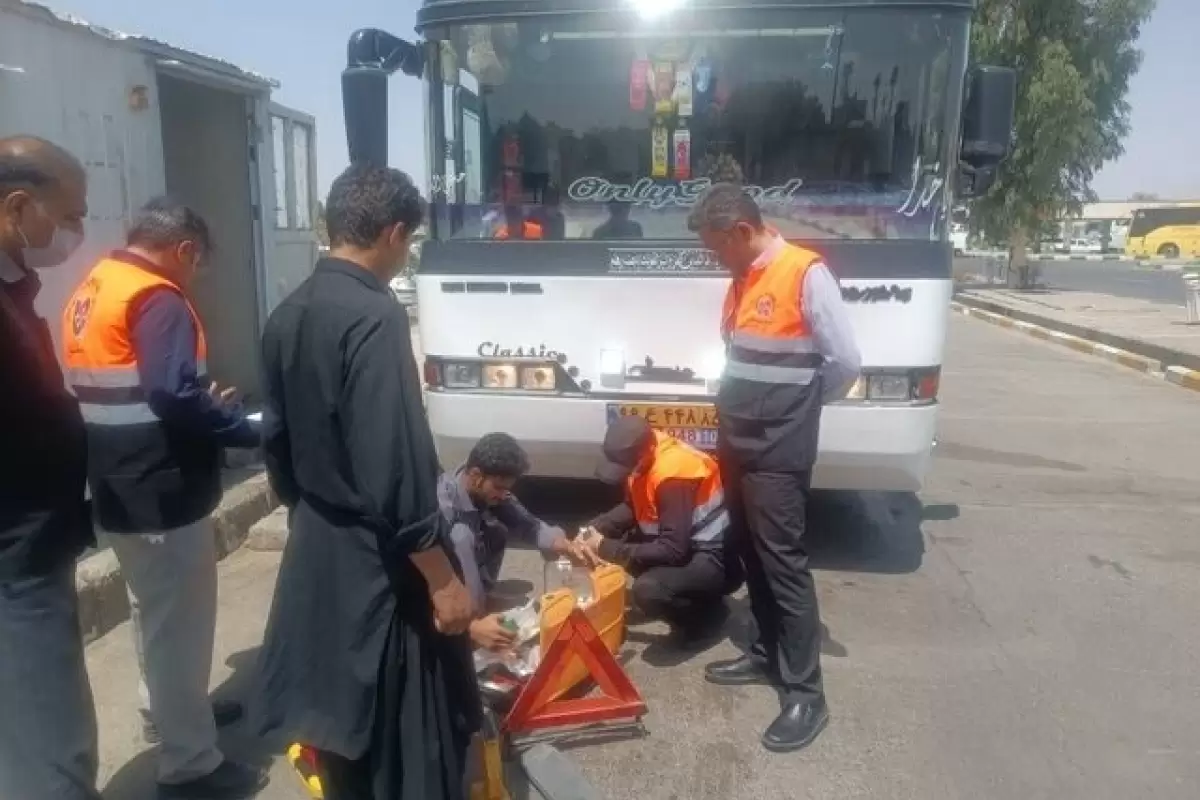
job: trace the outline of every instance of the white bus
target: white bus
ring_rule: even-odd
[[[411,46],[377,30],[355,33],[344,83],[352,159],[379,159],[387,137],[379,74],[399,68],[425,80],[431,193],[429,231],[416,280],[429,418],[443,464],[455,464],[488,431],[507,431],[527,447],[536,476],[592,477],[607,424],[619,415],[636,414],[702,448],[716,445],[715,395],[725,357],[718,326],[728,278],[687,227],[686,218],[700,193],[715,181],[739,181],[758,199],[767,221],[787,238],[820,251],[840,279],[864,359],[862,377],[848,398],[824,409],[813,485],[830,489],[919,490],[930,461],[951,286],[950,183],[971,171],[978,191],[1005,151],[1011,118],[1011,74],[998,69],[973,71],[962,158],[981,170],[959,168],[970,1],[923,2],[695,2],[675,14],[644,0],[638,15],[616,0],[490,0],[486,3],[428,0],[417,16],[424,42]]]

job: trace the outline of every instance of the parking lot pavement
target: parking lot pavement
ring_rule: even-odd
[[[1200,662],[1196,609],[1200,607],[1200,480],[1196,468],[1200,421],[1194,396],[1110,364],[966,318],[951,319],[938,456],[923,495],[822,494],[813,505],[811,541],[827,635],[824,663],[834,722],[808,752],[782,756],[765,753],[756,740],[779,706],[769,688],[711,688],[700,677],[704,661],[736,652],[727,641],[702,654],[681,655],[663,646],[659,625],[634,627],[624,658],[650,707],[645,738],[584,745],[570,750],[606,799],[695,800],[843,798],[1027,800],[1031,798],[1195,798],[1200,779],[1200,702],[1195,665]],[[133,656],[122,628],[88,648],[102,723],[109,800],[141,798],[149,762],[134,744]],[[222,565],[220,680],[233,692],[258,640],[277,564],[272,554],[238,553]],[[602,502],[596,492],[538,485],[531,492],[531,506],[575,517]],[[511,589],[541,589],[538,556],[518,550],[510,555]],[[287,767],[277,762],[275,783],[263,798],[303,797]]]

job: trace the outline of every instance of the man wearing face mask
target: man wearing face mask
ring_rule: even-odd
[[[210,706],[208,694],[215,633],[217,577],[214,533],[210,516],[221,498],[221,458],[223,446],[253,448],[261,441],[258,429],[207,380],[205,331],[187,293],[191,280],[213,250],[208,225],[194,210],[164,197],[150,202],[138,213],[128,233],[126,247],[101,259],[68,301],[63,317],[64,362],[87,424],[89,447],[88,474],[98,528],[108,533],[128,587],[140,672],[144,735],[161,744],[158,756],[159,796],[166,798],[241,798],[256,792],[267,782],[263,771],[226,759],[217,746],[217,725],[235,721],[242,713],[237,705]]]
[[[65,800],[97,800],[97,723],[85,665],[75,584],[75,560],[94,539],[86,499],[87,440],[77,401],[65,389],[49,329],[33,308],[40,283],[33,270],[63,265],[83,240],[83,221],[87,216],[85,171],[71,155],[45,140],[25,137],[0,140],[0,387],[0,419],[4,422],[0,465],[0,798],[61,798]]]

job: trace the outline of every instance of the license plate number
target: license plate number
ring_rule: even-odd
[[[639,403],[627,404],[609,403],[607,407],[608,424],[623,416],[638,416],[644,418],[655,428],[699,449],[714,450],[717,442],[717,414],[714,406],[703,404],[651,404]]]

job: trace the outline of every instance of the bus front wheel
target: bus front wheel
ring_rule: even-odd
[[[1158,255],[1165,258],[1172,259],[1179,258],[1180,254],[1180,250],[1179,246],[1173,243],[1169,243],[1161,245],[1157,252]]]

